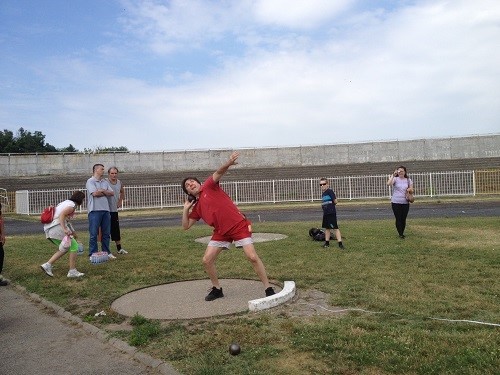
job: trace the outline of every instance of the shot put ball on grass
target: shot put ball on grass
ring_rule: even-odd
[[[240,346],[236,343],[232,343],[229,348],[229,351],[231,355],[236,355],[240,354],[241,350]]]

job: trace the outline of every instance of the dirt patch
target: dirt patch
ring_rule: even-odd
[[[70,302],[70,307],[69,309],[74,313],[80,315],[86,315],[93,314],[93,311],[97,309],[98,303],[96,300],[91,299],[73,298]]]
[[[304,317],[321,316],[344,315],[348,312],[340,307],[331,306],[328,302],[329,294],[313,289],[314,290],[298,290],[294,298],[290,301],[270,310],[271,313],[279,314],[291,317]]]
[[[126,319],[126,320],[119,324],[114,323],[106,326],[106,330],[114,332],[127,331],[131,332],[133,330],[133,326],[130,323],[131,319]]]

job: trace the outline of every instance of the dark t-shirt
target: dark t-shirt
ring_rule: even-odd
[[[323,212],[325,215],[336,214],[336,210],[334,202],[336,198],[336,196],[333,190],[329,188],[322,193],[322,201],[321,205],[322,205]]]

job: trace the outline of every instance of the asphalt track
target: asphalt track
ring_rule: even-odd
[[[500,201],[489,201],[464,202],[428,203],[424,202],[412,204],[408,218],[435,218],[500,217]],[[319,204],[318,207],[302,207],[286,208],[278,207],[274,209],[267,206],[261,209],[255,208],[246,212],[244,206],[239,207],[253,223],[264,222],[311,222],[312,226],[320,225],[322,214]],[[364,220],[393,219],[390,203],[370,204],[359,204],[353,205],[340,203],[337,207],[337,214],[339,223],[350,220]],[[120,218],[120,225],[121,229],[132,228],[161,227],[168,227],[181,226],[181,215],[167,215],[159,211],[157,216],[140,216],[128,217],[123,214]],[[40,223],[30,220],[17,219],[5,217],[6,232],[9,236],[16,235],[43,233],[43,229]],[[74,220],[74,226],[77,231],[88,230],[87,220]]]

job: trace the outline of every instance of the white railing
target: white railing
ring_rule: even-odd
[[[319,178],[295,179],[221,182],[222,187],[238,205],[247,204],[297,202],[312,202],[321,200],[321,190],[319,186]],[[476,196],[475,171],[453,171],[433,173],[416,173],[411,175],[417,197],[456,196]],[[126,197],[123,208],[127,210],[136,209],[156,209],[182,206],[185,196],[179,184],[167,185],[124,186]],[[388,175],[373,175],[371,176],[353,176],[329,178],[330,183],[339,200],[361,200],[390,198],[391,190],[386,184]],[[31,215],[40,214],[44,207],[50,204],[55,204],[69,198],[73,191],[86,189],[75,188],[73,189],[43,190],[26,190],[16,191],[16,213]],[[86,211],[86,201],[79,210]]]

